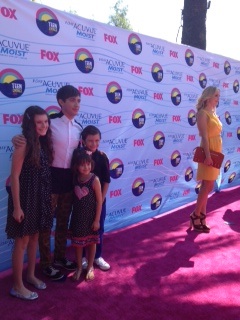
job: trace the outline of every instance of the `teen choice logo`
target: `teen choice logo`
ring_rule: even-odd
[[[116,104],[120,102],[122,98],[122,90],[120,86],[117,82],[110,82],[107,87],[106,92],[107,97],[110,102],[114,104]]]
[[[144,110],[138,109],[137,109],[133,111],[132,117],[132,121],[133,125],[137,128],[142,128],[144,126],[146,119],[145,115],[143,111]]]
[[[233,91],[236,93],[238,93],[239,89],[239,81],[237,80],[235,80],[233,84]]]
[[[82,47],[75,52],[75,63],[77,67],[82,73],[87,73],[85,74],[92,72],[92,71],[94,67],[94,61],[92,56],[90,52]]]
[[[60,28],[60,26],[57,18],[55,14],[50,10],[46,8],[41,8],[43,9],[39,9],[36,14],[36,23],[40,31],[44,34],[48,36],[54,36],[59,32]]]
[[[0,72],[0,90],[3,94],[4,95],[9,98],[17,98],[21,96],[24,92],[25,88],[25,82],[21,74],[17,71],[9,68],[10,69],[5,69]]]
[[[172,103],[176,106],[178,106],[181,102],[181,95],[180,91],[176,88],[174,88],[171,93],[171,97]]]
[[[203,73],[202,72],[199,76],[199,83],[202,89],[203,88],[204,89],[206,87],[207,83],[207,79],[205,74]]]
[[[114,159],[110,162],[109,167],[110,165],[110,176],[114,179],[118,179],[123,174],[124,168],[123,162],[119,159]]]
[[[237,137],[240,141],[240,127],[238,127],[237,130]]]
[[[193,176],[193,171],[191,167],[189,167],[185,172],[185,181],[188,182],[192,180]]]
[[[201,186],[201,182],[202,181],[198,182],[195,188],[195,193],[198,194],[199,194],[199,193]]]
[[[232,183],[236,176],[236,173],[234,172],[229,176],[228,181],[228,183]]]
[[[144,191],[145,187],[145,183],[143,179],[142,178],[138,178],[133,182],[132,187],[132,192],[134,196],[140,196]]]
[[[155,82],[161,82],[163,79],[163,70],[160,64],[156,63],[155,62],[152,66],[151,72],[152,74],[152,76]]]
[[[229,170],[231,165],[231,161],[229,160],[227,160],[224,166],[224,173],[225,173]]]
[[[151,210],[155,210],[159,208],[162,202],[162,196],[160,194],[156,194],[151,200]]]
[[[189,49],[187,49],[185,53],[185,60],[188,66],[192,66],[194,62],[194,56],[193,52]]]
[[[160,131],[159,131],[155,133],[153,138],[153,142],[154,146],[156,149],[160,149],[164,146],[165,142],[165,138],[164,134]]]
[[[134,34],[130,34],[128,38],[128,45],[130,49],[133,54],[138,55],[142,52],[142,44],[140,38],[139,39],[138,35]]]
[[[173,167],[176,167],[180,164],[181,160],[181,155],[179,151],[177,150],[176,150],[172,153],[171,158],[171,163]]]
[[[231,71],[231,66],[229,62],[227,61],[225,61],[224,66],[224,71],[226,75],[229,75]]]
[[[45,110],[48,114],[49,115],[56,114],[54,113],[59,113],[61,110],[62,109],[58,106],[50,106],[45,109]]]
[[[230,125],[232,122],[231,116],[229,112],[227,110],[225,113],[225,119],[227,124]]]
[[[192,126],[194,126],[196,123],[196,112],[194,110],[190,110],[188,113],[188,123]]]

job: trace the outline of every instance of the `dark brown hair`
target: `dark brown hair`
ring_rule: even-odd
[[[78,148],[74,150],[71,162],[71,167],[73,174],[73,183],[75,184],[77,183],[78,173],[79,175],[78,169],[79,165],[86,163],[90,163],[91,165],[91,171],[93,171],[94,167],[94,161],[93,161],[90,153],[83,148]]]
[[[57,91],[56,98],[58,102],[58,104],[60,99],[64,101],[65,102],[67,98],[81,96],[80,91],[79,93],[78,89],[71,85],[66,85],[64,86],[63,86]]]
[[[49,127],[45,136],[39,137],[36,131],[35,118],[36,115],[46,115],[48,119],[48,123],[50,127],[50,124],[50,119],[46,111],[40,107],[35,105],[27,108],[24,113],[21,128],[22,126],[22,132],[25,137],[27,141],[27,154],[30,158],[30,162],[37,167],[41,166],[40,165],[40,146],[44,150],[47,155],[49,163],[50,164],[52,163],[53,157],[52,135],[51,128]]]
[[[100,130],[96,127],[92,125],[88,125],[88,126],[84,128],[81,134],[81,137],[84,143],[85,139],[86,140],[88,135],[95,135],[99,134],[100,140],[101,138],[101,134]]]

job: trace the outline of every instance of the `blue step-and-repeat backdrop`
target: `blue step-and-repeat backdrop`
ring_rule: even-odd
[[[30,105],[38,104],[50,113],[58,111],[59,107],[56,101],[56,92],[62,85],[71,84],[78,88],[82,96],[81,109],[77,119],[84,127],[89,124],[97,126],[102,132],[101,149],[108,155],[110,163],[111,182],[107,196],[107,214],[105,226],[106,231],[112,231],[164,213],[195,200],[201,183],[196,180],[196,163],[192,162],[194,149],[199,143],[199,137],[196,125],[196,111],[195,106],[198,96],[206,86],[213,85],[220,89],[221,97],[217,112],[223,124],[223,149],[225,157],[219,178],[216,182],[216,189],[224,189],[239,185],[240,162],[239,158],[240,148],[240,97],[239,92],[240,62],[235,60],[187,46],[175,44],[159,39],[114,27],[25,0],[0,0],[0,152],[1,156],[0,177],[0,271],[11,267],[11,253],[13,241],[7,240],[5,233],[7,209],[7,194],[5,188],[9,177],[13,147],[11,141],[12,136],[20,132],[23,111]]]

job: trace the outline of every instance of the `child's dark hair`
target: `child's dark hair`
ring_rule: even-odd
[[[100,140],[101,138],[101,134],[100,130],[96,127],[92,125],[88,125],[90,126],[85,127],[82,132],[81,135],[83,141],[85,141],[88,135],[94,135],[99,134]]]
[[[77,181],[78,173],[78,166],[85,163],[91,163],[91,171],[93,170],[94,166],[94,162],[91,157],[91,154],[83,148],[78,148],[74,150],[71,162],[71,167],[73,174],[73,181],[74,185]]]
[[[21,128],[22,126],[22,133],[27,141],[27,152],[30,156],[30,162],[34,165],[38,167],[40,164],[40,145],[47,155],[49,163],[50,164],[52,163],[53,157],[52,134],[50,127],[50,120],[49,116],[45,110],[38,106],[34,105],[27,108],[24,113]],[[49,128],[45,136],[39,137],[36,131],[35,116],[37,115],[46,115],[48,119]]]
[[[79,93],[78,89],[71,85],[66,85],[64,86],[63,86],[57,91],[56,98],[58,102],[60,98],[62,100],[65,102],[67,98],[80,96],[80,91]]]

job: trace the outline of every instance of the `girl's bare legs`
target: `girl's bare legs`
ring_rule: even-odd
[[[96,244],[92,244],[88,246],[87,247],[88,263],[87,271],[86,280],[93,280],[94,278],[94,271],[93,264],[96,251]]]
[[[24,296],[29,296],[32,292],[26,288],[23,283],[22,277],[23,267],[24,254],[26,249],[29,242],[29,236],[26,236],[22,238],[16,238],[12,255],[12,260],[13,280],[13,289],[17,292]]]
[[[195,230],[202,232],[210,232],[210,228],[206,225],[206,210],[208,198],[209,193],[212,191],[214,185],[214,181],[203,180],[199,192],[196,204],[195,210],[190,216],[190,221],[192,225],[193,225]]]
[[[80,276],[81,276],[82,268],[82,260],[83,248],[81,247],[76,247],[75,250],[77,264],[77,268],[72,277],[72,279],[76,281],[79,280]]]
[[[29,240],[27,248],[28,260],[27,277],[27,281],[32,284],[37,286],[42,284],[42,281],[35,276],[36,255],[37,254],[38,238],[39,234],[37,232],[36,234],[29,236]]]
[[[209,193],[212,191],[214,185],[214,181],[211,181],[203,180],[202,183],[198,196],[196,204],[195,213],[199,217],[201,212],[202,213],[206,214],[206,209],[208,198]]]

